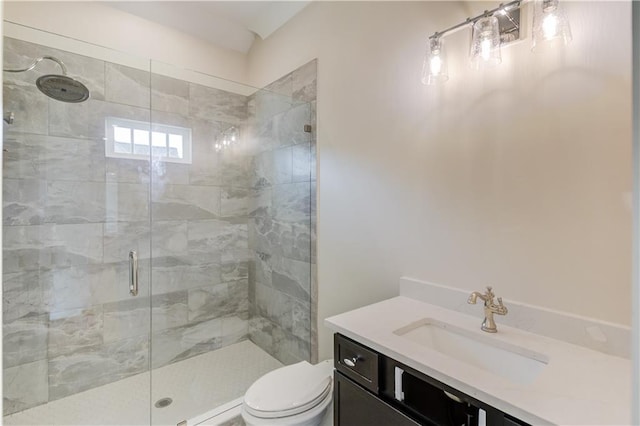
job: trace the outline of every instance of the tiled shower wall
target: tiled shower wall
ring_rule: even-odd
[[[253,257],[249,278],[250,320],[250,339],[285,364],[304,360],[317,361],[315,320],[316,292],[315,218],[316,178],[315,146],[317,61],[314,60],[267,86],[268,92],[256,93],[249,101],[249,130],[255,143],[256,153],[252,169],[252,185],[256,190],[249,227],[250,252]],[[285,95],[276,98],[271,92]],[[304,130],[304,124],[310,124],[310,129]]]
[[[313,102],[302,99],[315,91],[315,62],[288,76],[296,103],[282,96],[260,92],[247,97],[5,37],[5,67],[20,67],[45,54],[63,59],[71,73],[91,89],[91,100],[81,104],[66,104],[46,98],[33,84],[38,75],[59,72],[54,65],[43,62],[35,72],[4,75],[4,112],[15,112],[15,123],[5,130],[4,189],[4,327],[4,414],[12,413],[157,367],[250,338],[282,360],[308,359],[309,355],[309,303],[311,272],[311,201],[315,196],[311,174],[312,155],[300,151],[314,147],[312,135],[298,130],[313,119]],[[104,154],[104,118],[109,116],[188,127],[193,130],[193,161],[191,165],[106,158]],[[221,132],[233,124],[240,127],[245,145],[216,154],[213,143]],[[128,251],[139,251],[141,293],[135,299],[128,294]],[[265,173],[263,157],[280,157],[282,150],[290,152],[291,164]],[[270,282],[253,279],[249,286],[250,271],[266,273],[268,267]],[[254,243],[260,248],[249,250],[249,221]],[[253,314],[249,328],[249,302]],[[258,257],[262,263],[250,268]],[[150,292],[150,269],[154,280]]]

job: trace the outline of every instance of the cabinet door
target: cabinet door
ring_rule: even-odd
[[[335,392],[334,397],[334,420],[335,426],[415,426],[419,424],[389,405],[381,401],[377,397],[351,381],[340,373],[336,371],[334,387]]]

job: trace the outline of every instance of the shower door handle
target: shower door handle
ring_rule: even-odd
[[[132,296],[138,296],[138,259],[136,251],[133,250],[129,252],[129,291]]]

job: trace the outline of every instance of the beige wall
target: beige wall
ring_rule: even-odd
[[[531,53],[529,40],[503,50],[503,65],[491,71],[471,71],[467,64],[469,34],[466,30],[448,37],[450,80],[444,87],[422,87],[419,76],[427,35],[464,19],[470,11],[455,3],[415,2],[319,2],[311,5],[263,43],[259,41],[249,53],[249,77],[252,84],[261,85],[318,56],[318,148],[319,156],[318,253],[320,344],[321,358],[331,356],[331,333],[322,326],[323,318],[397,294],[398,277],[404,275],[470,290],[490,284],[505,298],[629,325],[630,319],[631,227],[631,119],[630,2],[571,2],[567,4],[575,41],[564,49]]]
[[[4,1],[4,18],[8,21],[69,37],[135,55],[143,59],[152,59],[169,64],[175,64],[185,68],[240,82],[245,81],[246,71],[246,56],[241,53],[214,46],[200,39],[104,5],[96,1],[21,1]],[[73,46],[55,46],[76,52]]]

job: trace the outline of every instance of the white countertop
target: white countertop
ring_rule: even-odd
[[[628,359],[610,355],[500,324],[500,316],[495,316],[499,332],[493,335],[479,330],[483,317],[482,310],[475,317],[405,297],[397,297],[326,319],[325,323],[332,330],[344,335],[513,416],[534,425],[546,424],[569,425],[631,425],[631,363]],[[466,330],[487,341],[493,339],[546,355],[550,361],[531,384],[520,384],[455,359],[394,333],[394,331],[425,318],[431,318]]]

